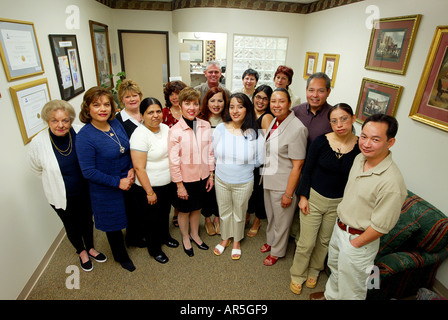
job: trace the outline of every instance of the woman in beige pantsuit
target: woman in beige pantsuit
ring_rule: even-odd
[[[294,192],[297,186],[306,153],[308,130],[302,123],[290,110],[291,100],[288,92],[282,88],[277,88],[271,96],[271,111],[275,117],[267,131],[265,163],[262,171],[265,203],[268,222],[267,231],[267,242],[261,247],[261,252],[270,252],[269,256],[264,260],[263,264],[269,266],[275,264],[279,258],[284,257],[287,247],[289,232],[297,202],[297,198]]]

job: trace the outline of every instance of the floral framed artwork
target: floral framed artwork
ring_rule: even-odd
[[[90,20],[89,22],[93,51],[97,81],[97,85],[110,89],[113,87],[113,77],[111,77],[112,73],[111,58],[109,41],[108,32],[108,26],[104,24]]]
[[[317,63],[319,54],[316,52],[306,52],[305,64],[303,76],[304,79],[308,79],[309,77],[310,76],[316,72]]]
[[[322,67],[322,72],[323,72],[330,78],[331,82],[331,87],[334,87],[335,82],[338,68],[339,60],[339,54],[324,54],[323,58]]]
[[[5,19],[0,19],[0,54],[3,65],[5,69],[6,76],[8,81],[11,81],[40,74],[44,73],[43,64],[33,23],[29,22]]]
[[[356,121],[362,124],[368,116],[380,113],[395,116],[403,88],[402,86],[365,78],[363,78],[362,80],[355,116],[356,114]]]
[[[366,69],[405,75],[420,22],[421,18],[421,14],[415,15],[380,19],[373,21],[371,35],[365,65]]]
[[[414,99],[409,116],[410,118],[448,132],[448,26],[437,26],[431,45]]]
[[[76,35],[49,35],[49,40],[58,81],[59,88],[62,99],[67,101],[85,91],[84,86],[82,71],[80,62]]]
[[[41,116],[41,110],[46,103],[51,100],[47,79],[41,79],[18,85],[10,87],[10,91],[15,110],[23,140],[25,145],[30,142],[33,137],[42,130],[48,126],[43,120]]]

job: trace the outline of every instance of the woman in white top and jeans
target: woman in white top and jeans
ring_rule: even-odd
[[[214,248],[215,255],[221,255],[226,247],[230,244],[230,238],[234,239],[232,254],[232,259],[236,260],[241,257],[241,250],[240,241],[244,238],[245,218],[249,199],[252,193],[254,177],[253,173],[255,167],[259,167],[264,162],[264,140],[263,135],[259,134],[253,106],[249,98],[243,93],[236,93],[231,96],[230,103],[227,109],[225,122],[218,125],[213,134],[213,146],[216,163],[215,174],[216,178],[215,185],[221,223],[221,236],[223,240]]]
[[[164,243],[170,247],[176,247],[180,244],[170,236],[169,229],[169,216],[171,208],[171,200],[175,195],[175,187],[171,180],[168,156],[168,135],[169,127],[162,123],[163,116],[161,103],[155,98],[145,98],[140,105],[140,112],[143,120],[142,125],[136,128],[132,135],[130,140],[131,156],[133,165],[136,172],[137,196],[137,200],[141,207],[143,227],[149,253],[154,259],[160,263],[164,263],[168,262],[168,258],[161,248]]]

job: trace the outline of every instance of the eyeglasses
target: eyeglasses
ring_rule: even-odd
[[[330,123],[333,125],[337,124],[339,121],[344,124],[345,123],[351,118],[348,116],[343,116],[338,119],[332,119],[331,118]]]
[[[256,94],[255,99],[265,101],[269,101],[269,98],[268,97],[264,97],[257,95]]]

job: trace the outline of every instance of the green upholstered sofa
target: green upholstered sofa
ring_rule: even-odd
[[[416,295],[419,288],[426,288],[431,289],[439,266],[448,256],[448,217],[432,205],[408,190],[408,195],[403,205],[400,217],[395,227],[387,234],[381,237],[380,248],[374,263],[379,269],[380,276],[379,289],[369,289],[367,299],[373,299],[380,300],[393,298],[398,299],[405,298]]]

